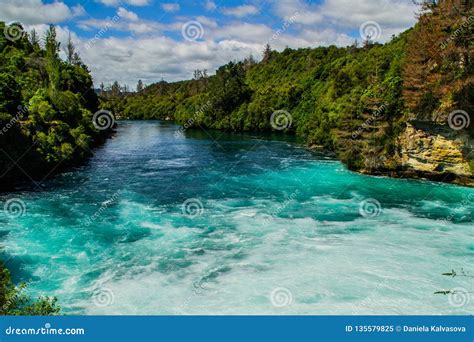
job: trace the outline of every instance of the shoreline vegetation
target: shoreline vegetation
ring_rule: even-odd
[[[101,107],[111,110],[121,119],[149,119],[172,120],[182,125],[181,133],[191,127],[241,132],[281,132],[295,135],[311,147],[332,152],[353,171],[368,174],[407,178],[422,178],[474,187],[474,155],[472,151],[474,131],[474,96],[472,22],[474,12],[470,3],[448,0],[421,6],[417,25],[382,45],[368,39],[360,46],[356,41],[352,46],[341,48],[335,46],[299,49],[288,48],[281,52],[273,51],[268,44],[265,48],[262,61],[258,62],[251,56],[240,62],[231,62],[219,68],[214,76],[208,76],[207,70],[196,70],[192,80],[169,83],[162,81],[145,87],[140,80],[136,92],[132,92],[116,83],[107,88],[102,85],[99,91]]]
[[[25,293],[28,285],[28,282],[23,282],[16,286],[12,281],[10,271],[2,264],[0,264],[0,315],[16,315],[28,316],[39,315],[57,315],[61,313],[61,310],[57,303],[57,298],[53,297],[40,297],[36,299],[33,299]]]
[[[6,27],[4,22],[0,22],[0,32],[8,32],[0,37],[0,191],[13,190],[16,185],[26,182],[39,189],[41,181],[52,175],[84,162],[92,153],[92,149],[106,140],[113,130],[112,125],[106,125],[113,120],[106,111],[99,111],[99,99],[93,87],[92,77],[87,67],[81,60],[70,38],[65,50],[67,59],[63,61],[59,55],[61,47],[56,38],[56,30],[53,24],[41,39],[36,32],[26,33],[20,24],[14,23]]]

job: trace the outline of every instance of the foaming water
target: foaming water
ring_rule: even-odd
[[[429,182],[370,177],[349,172],[338,162],[312,153],[290,141],[218,132],[187,131],[183,136],[174,134],[179,126],[157,122],[121,122],[117,136],[100,149],[87,166],[59,176],[47,182],[44,191],[26,191],[2,195],[0,201],[19,197],[26,205],[26,212],[18,219],[0,212],[2,256],[17,281],[28,281],[32,295],[56,295],[65,313],[88,314],[464,314],[472,312],[472,278],[440,275],[453,269],[473,272],[474,190]],[[458,288],[457,298],[433,293]]]

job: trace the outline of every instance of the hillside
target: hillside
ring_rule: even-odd
[[[420,10],[419,24],[384,45],[367,42],[361,47],[354,45],[343,49],[334,46],[293,50],[288,48],[280,53],[268,49],[259,64],[250,58],[242,62],[232,62],[218,69],[215,76],[208,77],[197,71],[194,80],[172,83],[161,82],[149,86],[139,93],[126,96],[103,96],[103,105],[114,111],[121,117],[131,119],[172,119],[186,127],[199,127],[237,131],[266,131],[275,130],[298,135],[311,147],[333,151],[351,169],[372,174],[380,174],[402,177],[420,177],[469,185],[474,185],[473,170],[472,139],[474,128],[471,118],[473,110],[472,29],[472,5],[457,5],[457,1],[445,1],[438,5],[426,6]]]
[[[0,145],[1,149],[0,168],[0,190],[10,189],[21,181],[40,180],[68,166],[77,164],[91,154],[91,148],[102,141],[110,132],[109,127],[101,127],[109,118],[106,113],[97,113],[99,101],[93,89],[92,78],[87,67],[83,64],[71,41],[66,48],[68,58],[64,62],[59,56],[60,44],[56,41],[56,29],[52,25],[41,43],[36,32],[26,33],[21,25],[13,24],[6,27],[4,23],[0,21],[0,31],[6,33],[0,36]]]

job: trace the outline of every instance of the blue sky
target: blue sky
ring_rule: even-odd
[[[164,79],[172,81],[191,78],[194,69],[207,69],[212,74],[218,66],[233,60],[241,60],[251,54],[258,59],[267,41],[275,49],[326,46],[330,45],[347,46],[355,40],[361,41],[369,34],[373,40],[384,42],[415,24],[416,7],[411,0],[223,0],[185,0],[181,1],[137,0],[0,0],[0,19],[7,22],[19,21],[29,30],[34,28],[42,33],[50,23],[57,25],[59,39],[64,43],[70,33],[83,59],[90,67],[96,84],[103,82],[107,84],[115,80],[133,86],[141,79],[148,84]]]

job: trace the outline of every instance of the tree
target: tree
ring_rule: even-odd
[[[138,81],[136,89],[137,92],[141,92],[144,88],[144,85],[141,79],[139,80]]]
[[[256,64],[256,60],[254,58],[252,53],[250,53],[250,55],[246,58],[244,60],[245,69],[249,69],[251,66]]]
[[[363,48],[366,50],[370,48],[370,47],[374,45],[373,39],[372,41],[370,34],[369,36],[368,34],[366,38],[363,42]]]
[[[40,44],[39,46],[40,39],[35,29],[32,29],[29,36],[30,38],[30,42],[33,47],[35,50],[39,50],[40,48]]]
[[[18,286],[16,286],[12,283],[10,273],[3,265],[0,265],[0,315],[56,315],[60,313],[60,308],[58,307],[56,298],[39,297],[36,301],[24,293],[27,286],[27,284],[23,283]]]
[[[50,25],[48,30],[45,36],[45,44],[46,54],[47,68],[49,80],[49,86],[53,91],[57,91],[59,89],[60,75],[60,62],[58,54],[60,46],[60,43],[56,41],[56,30],[54,25]]]
[[[81,148],[101,142],[104,137],[111,133],[97,132],[92,123],[92,114],[98,110],[98,99],[93,87],[92,77],[84,64],[72,65],[60,59],[59,54],[60,45],[56,39],[56,29],[51,25],[43,37],[44,44],[39,45],[37,32],[33,31],[26,37],[13,43],[0,36],[0,127],[12,126],[7,133],[0,131],[0,146],[13,159],[19,161],[17,166],[9,167],[8,162],[0,157],[0,190],[8,190],[26,179],[43,179],[46,174],[53,174],[58,169],[55,160],[62,160],[64,166],[80,162],[91,153],[88,149]],[[8,30],[3,22],[0,22],[0,31]],[[40,143],[37,148],[30,149],[36,143]],[[28,177],[23,176],[20,170],[24,170]],[[81,133],[73,136],[71,131]],[[9,33],[17,32],[10,29]]]
[[[73,64],[73,62],[75,51],[75,47],[72,41],[71,35],[69,32],[68,39],[68,40],[66,48],[66,56],[68,63]]]
[[[272,51],[271,48],[270,44],[267,43],[264,48],[263,55],[262,63],[263,61],[264,63],[268,62],[271,56]]]
[[[78,66],[82,64],[82,62],[73,42],[71,36],[69,32],[68,40],[65,51],[66,55],[66,59],[69,64]]]
[[[437,3],[424,3],[418,16],[419,20],[408,42],[406,63],[403,69],[404,90],[403,95],[411,119],[422,120],[433,120],[445,123],[448,113],[455,109],[463,109],[469,113],[473,111],[472,96],[472,67],[469,59],[472,54],[472,39],[474,31],[467,21],[474,13],[471,5],[460,0],[444,0]]]
[[[117,96],[121,94],[122,90],[121,89],[120,83],[119,85],[118,81],[114,81],[114,82],[111,87],[111,92],[113,96]]]
[[[202,71],[200,69],[196,69],[195,71],[194,69],[193,75],[193,79],[196,80],[200,80],[202,77]]]
[[[251,95],[250,87],[245,83],[245,70],[242,62],[238,63],[231,62],[226,65],[218,69],[216,75],[210,83],[209,87],[210,101],[211,105],[209,106],[206,119],[211,120],[208,124],[212,127],[213,125],[218,126],[221,120],[228,116],[243,103],[247,101]]]

